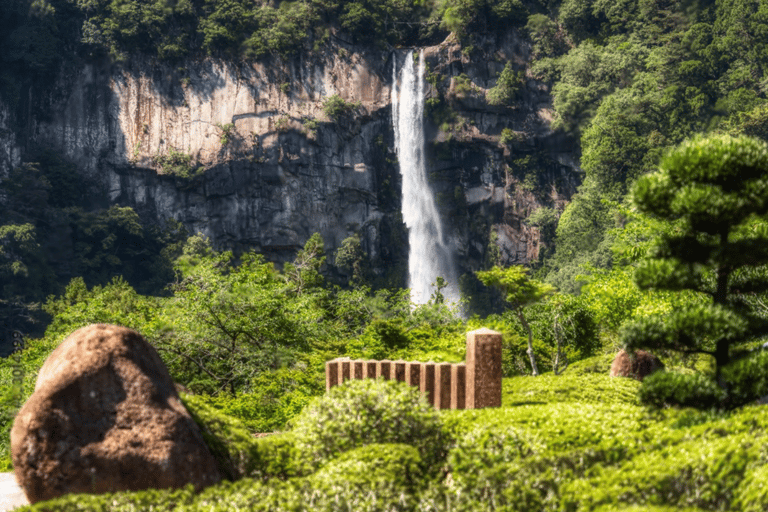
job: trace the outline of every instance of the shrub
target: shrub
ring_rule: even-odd
[[[203,166],[197,166],[192,163],[192,156],[174,149],[171,147],[166,155],[158,155],[154,157],[154,164],[160,167],[163,173],[179,177],[185,179],[193,179],[205,172]]]
[[[522,72],[514,72],[511,65],[508,61],[503,71],[500,74],[497,81],[497,85],[489,90],[486,96],[487,101],[490,105],[499,106],[507,106],[511,105],[519,93],[524,76]]]
[[[739,510],[743,512],[760,512],[768,510],[768,486],[765,484],[768,480],[768,465],[761,465],[751,471],[746,472],[743,483],[739,487],[734,498],[733,510]]]
[[[328,117],[334,121],[338,121],[342,116],[355,109],[360,107],[361,103],[350,103],[345,101],[344,99],[337,95],[332,95],[325,100],[323,104],[323,111]]]
[[[259,438],[252,444],[250,454],[249,477],[265,481],[275,478],[283,480],[308,474],[307,470],[301,463],[296,445],[296,440],[294,435],[290,433],[282,433]]]
[[[235,127],[233,123],[224,124],[218,123],[215,125],[221,130],[220,139],[220,143],[222,147],[226,147],[232,139],[234,135],[233,131]]]
[[[222,474],[228,479],[234,481],[254,471],[255,467],[252,455],[254,448],[255,440],[240,421],[224,414],[204,402],[201,397],[182,393],[180,396],[184,405],[200,428],[204,439],[215,459]]]
[[[768,351],[759,350],[731,363],[723,368],[723,377],[728,385],[728,392],[727,407],[737,407],[753,401],[768,394]]]
[[[693,407],[701,409],[719,407],[725,399],[725,391],[720,388],[715,381],[699,373],[691,374],[683,374],[674,372],[658,371],[645,378],[639,392],[640,403],[656,408],[661,408],[669,406],[688,407]]]
[[[578,376],[588,374],[594,374],[609,375],[610,369],[615,356],[614,354],[602,354],[604,355],[593,356],[570,364],[566,370],[562,373],[571,376]]]
[[[561,376],[548,373],[533,379],[522,377],[517,377],[504,380],[502,386],[503,395],[502,399],[504,405],[516,405],[528,403],[552,403],[577,402],[599,404],[637,404],[637,394],[640,383],[633,379],[609,377],[607,372],[603,374],[570,374]]]
[[[295,421],[294,428],[298,447],[309,466],[317,468],[346,451],[366,445],[378,443],[399,443],[411,445],[418,450],[422,461],[422,469],[433,474],[446,455],[447,437],[442,428],[442,422],[438,414],[426,401],[418,390],[404,383],[366,379],[348,381],[342,385],[333,388],[325,395],[312,402]]]
[[[385,359],[396,351],[408,347],[412,341],[407,330],[406,326],[401,318],[392,319],[375,319],[367,326],[363,334],[348,344],[348,351],[350,356],[356,358]]]
[[[340,510],[356,511],[360,510],[373,511],[379,510],[386,511],[413,510],[420,481],[421,471],[421,459],[418,452],[414,447],[402,444],[371,444],[347,452],[330,462],[307,480],[317,498],[312,505],[312,510],[326,510],[333,512]]]
[[[277,132],[283,133],[288,131],[290,119],[287,115],[283,115],[276,120],[274,125]]]

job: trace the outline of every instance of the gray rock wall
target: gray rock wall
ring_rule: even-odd
[[[78,165],[97,195],[106,203],[130,204],[148,219],[177,218],[192,231],[208,235],[216,246],[236,249],[255,248],[278,260],[289,258],[314,232],[321,232],[330,253],[348,236],[358,232],[379,276],[408,257],[404,229],[400,216],[400,179],[393,147],[390,101],[392,53],[333,47],[318,55],[298,57],[291,62],[273,61],[235,65],[211,59],[175,67],[137,61],[119,69],[89,65],[63,77],[50,93],[33,95],[36,110],[47,112],[17,124],[30,127],[16,144],[5,110],[0,107],[0,171],[19,163],[20,147],[50,146]],[[430,88],[429,96],[443,98],[455,115],[449,130],[428,118],[430,176],[463,272],[476,269],[485,262],[491,240],[495,240],[501,263],[526,263],[536,259],[543,243],[538,228],[527,226],[521,221],[542,204],[561,210],[579,182],[573,143],[548,129],[552,113],[547,87],[527,77],[519,102],[511,108],[490,107],[484,98],[508,60],[523,70],[528,62],[528,46],[512,31],[503,38],[485,38],[474,52],[466,56],[452,39],[425,50],[431,71],[440,74],[439,86]],[[200,178],[186,179],[170,175],[157,159],[175,152],[190,156],[194,166],[206,169]],[[324,100],[335,93],[359,107],[339,121],[330,120],[322,110]],[[501,147],[499,137],[505,127],[520,134],[513,147]],[[520,173],[519,161],[538,161],[535,179]],[[470,94],[457,91],[457,75],[468,75],[473,85]]]

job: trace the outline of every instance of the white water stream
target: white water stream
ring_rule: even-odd
[[[423,51],[419,54],[418,67],[415,71],[413,52],[407,54],[398,78],[397,58],[394,58],[392,98],[393,126],[402,182],[402,216],[408,229],[410,250],[409,259],[409,285],[412,303],[425,304],[435,290],[434,284],[437,277],[443,277],[449,285],[442,291],[447,303],[458,303],[459,297],[457,278],[452,251],[444,236],[443,230],[432,192],[427,181],[424,151],[424,79],[425,67]]]

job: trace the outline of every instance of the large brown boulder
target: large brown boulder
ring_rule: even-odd
[[[34,392],[16,416],[11,433],[11,452],[17,480],[31,503],[71,493],[96,493],[153,488],[179,488],[191,482],[197,490],[220,481],[221,476],[197,426],[181,402],[168,372],[156,351],[135,331],[119,326],[100,324],[84,327],[74,332],[53,351],[40,370]]]
[[[617,355],[611,365],[610,374],[611,377],[619,376],[624,377],[631,377],[641,381],[647,376],[659,369],[663,369],[664,365],[657,357],[643,350],[636,350],[633,356],[624,350],[621,350]]]

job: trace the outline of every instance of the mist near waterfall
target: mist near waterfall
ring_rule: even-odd
[[[460,297],[453,252],[445,237],[443,229],[432,191],[427,181],[424,146],[424,128],[425,64],[423,50],[419,55],[417,69],[414,63],[413,51],[409,51],[399,72],[397,58],[393,60],[392,114],[396,148],[402,180],[402,213],[408,232],[410,250],[408,264],[409,272],[408,285],[411,291],[411,301],[416,304],[427,303],[436,289],[433,285],[438,277],[443,277],[449,284],[442,292],[447,303],[458,303]]]

